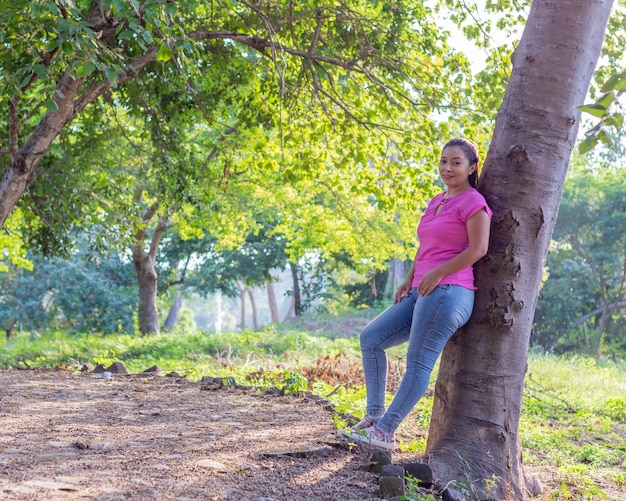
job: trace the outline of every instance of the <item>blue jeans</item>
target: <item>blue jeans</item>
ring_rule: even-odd
[[[457,285],[438,285],[429,296],[419,296],[415,287],[411,290],[411,294],[391,306],[368,324],[361,333],[360,340],[367,394],[367,416],[379,419],[377,426],[382,432],[393,433],[426,391],[433,368],[448,339],[469,320],[474,305],[474,291]],[[387,377],[387,360],[386,349],[406,342],[409,342],[406,358],[406,372],[389,408],[385,412],[385,397]]]

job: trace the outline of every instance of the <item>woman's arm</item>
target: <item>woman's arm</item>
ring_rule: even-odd
[[[426,273],[422,278],[417,289],[420,296],[425,296],[431,293],[433,289],[437,286],[444,276],[458,271],[472,265],[486,254],[488,249],[490,230],[490,218],[485,209],[482,209],[468,219],[466,225],[469,242],[469,246],[453,258],[434,269]]]

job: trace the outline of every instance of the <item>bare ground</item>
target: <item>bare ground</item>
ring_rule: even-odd
[[[97,499],[102,500],[154,499],[199,500],[357,500],[377,499],[378,482],[375,475],[368,472],[368,457],[364,451],[350,451],[339,446],[330,412],[321,405],[291,396],[281,397],[250,391],[204,390],[201,383],[159,376],[116,376],[108,380],[95,378],[93,374],[76,376],[57,371],[0,371],[0,498],[10,500]],[[305,449],[308,457],[293,457],[289,454]]]
[[[151,375],[115,376],[111,379],[97,379],[93,374],[73,375],[62,371],[0,370],[0,500],[126,500],[323,501],[378,500],[378,477],[369,471],[370,453],[363,449],[347,450],[337,439],[331,410],[310,400],[289,396],[284,397],[248,390],[207,389],[207,385],[182,379]],[[549,496],[563,481],[555,466],[531,467],[525,469],[539,478],[547,495],[538,499],[565,499]],[[602,485],[610,501],[626,500],[626,494],[618,486]],[[393,462],[414,461],[414,455],[394,452]],[[415,437],[416,430],[402,428],[399,432]]]

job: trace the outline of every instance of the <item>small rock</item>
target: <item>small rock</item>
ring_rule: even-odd
[[[172,377],[179,378],[181,377],[180,374],[175,371],[172,372],[167,374],[166,377]]]
[[[211,469],[215,470],[219,472],[227,472],[227,468],[224,464],[208,459],[203,459],[196,462],[196,465],[204,468]]]
[[[128,373],[126,369],[122,363],[120,362],[115,362],[106,370],[114,374],[122,374],[127,375]]]
[[[406,476],[411,476],[419,481],[419,486],[427,489],[433,486],[433,473],[431,468],[428,464],[424,463],[414,462],[409,463],[399,463],[404,468]]]
[[[71,446],[79,450],[85,450],[89,448],[89,446],[80,440],[76,440]]]
[[[81,369],[82,372],[93,372],[95,371],[95,367],[93,364],[89,363],[84,363]]]
[[[381,469],[380,473],[381,477],[392,477],[405,478],[405,470],[402,466],[394,464],[387,464],[389,465],[384,465]]]
[[[93,372],[97,374],[105,372],[106,370],[102,364],[98,364],[93,370]]]
[[[543,489],[540,478],[535,475],[526,475],[526,487],[530,494],[531,494],[535,497],[537,497],[542,493]]]
[[[397,477],[381,477],[379,482],[380,490],[380,494],[382,498],[389,498],[397,496],[404,496],[406,490],[404,480],[405,479]]]
[[[390,451],[374,449],[372,453],[369,471],[375,473],[380,473],[383,467],[392,463],[391,455]]]
[[[162,372],[160,368],[159,367],[155,365],[142,372],[145,373],[154,373],[159,374]]]

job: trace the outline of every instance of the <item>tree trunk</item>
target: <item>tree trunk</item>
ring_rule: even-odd
[[[138,245],[135,249],[134,256],[134,264],[137,275],[139,288],[139,308],[138,312],[139,330],[143,335],[160,332],[158,319],[157,296],[157,274],[149,254],[144,251],[142,247]]]
[[[293,295],[292,295],[290,299],[290,302],[289,307],[284,317],[283,322],[285,322],[289,319],[295,317],[295,299]]]
[[[246,328],[246,307],[245,290],[246,288],[242,282],[237,281],[238,287],[240,291],[241,304],[240,315],[240,321],[238,327],[242,329]]]
[[[273,282],[267,280],[266,284],[266,288],[271,319],[272,323],[279,323],[280,321],[279,310],[275,291]]]
[[[298,276],[299,270],[297,263],[289,263],[291,271],[293,284],[293,290],[294,312],[294,316],[298,317],[302,315],[301,297],[300,291],[299,278]]]
[[[247,292],[250,299],[251,306],[252,310],[253,324],[253,329],[258,330],[259,328],[258,312],[256,304],[256,299],[253,292],[252,288],[248,287],[246,287],[246,292]]]
[[[9,101],[9,150],[11,158],[10,163],[0,183],[0,228],[4,227],[6,220],[27,186],[36,176],[36,166],[64,127],[73,120],[75,114],[74,99],[84,79],[76,78],[69,71],[60,79],[55,99],[58,109],[46,113],[27,140],[19,148],[19,142],[18,132],[20,124],[18,107],[19,99],[17,93]]]
[[[164,324],[164,329],[169,330],[173,328],[176,325],[182,305],[182,299],[180,295],[176,295],[174,299],[173,303],[168,313],[168,315]]]
[[[143,216],[144,223],[136,234],[136,243],[133,249],[133,260],[138,280],[139,290],[139,308],[138,313],[139,329],[141,334],[160,333],[158,318],[157,295],[157,284],[158,278],[155,267],[157,252],[160,239],[167,226],[167,220],[160,217],[151,240],[149,253],[144,250],[144,239],[148,222],[156,212],[159,204],[154,204]]]
[[[395,258],[391,260],[389,269],[387,282],[385,288],[384,296],[388,298],[393,298],[395,292],[398,288],[406,279],[408,271],[407,262],[400,259]]]
[[[12,335],[13,331],[14,328],[17,322],[15,319],[11,321],[10,322],[8,326],[5,330],[6,341],[9,341]]]
[[[593,339],[592,354],[596,360],[599,360],[601,354],[600,351],[605,335],[608,331],[611,320],[616,307],[614,306],[617,302],[612,303],[608,302],[605,303],[599,324],[596,329],[596,333]]]
[[[472,499],[523,499],[536,489],[524,476],[518,431],[530,333],[545,259],[555,222],[570,155],[576,139],[580,114],[575,107],[583,104],[592,74],[597,63],[612,2],[608,0],[535,0],[532,5],[520,43],[512,58],[513,68],[502,106],[497,115],[494,133],[479,186],[494,213],[488,255],[475,266],[478,290],[473,316],[467,326],[454,336],[444,350],[435,391],[435,401],[426,452],[435,476],[445,485],[452,481],[463,483],[474,493]]]
[[[222,306],[222,294],[221,290],[217,290],[216,295],[215,293],[216,309],[214,328],[216,333],[219,334],[222,332],[223,313]]]

